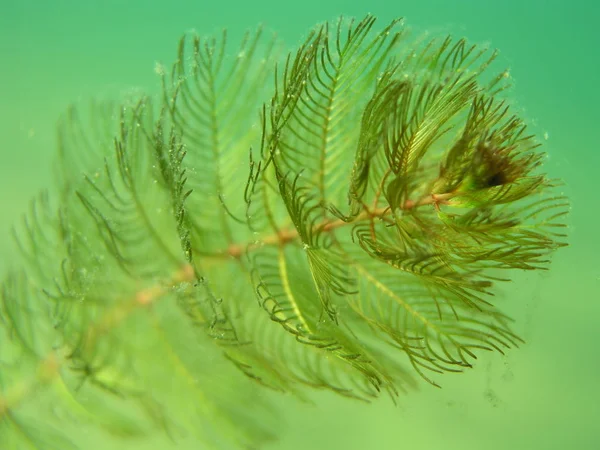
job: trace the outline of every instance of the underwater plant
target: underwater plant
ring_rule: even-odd
[[[120,104],[95,103],[88,111],[69,109],[58,129],[57,188],[39,195],[15,235],[23,263],[13,264],[2,284],[0,307],[0,441],[5,449],[63,449],[83,447],[67,430],[95,426],[125,440],[160,432],[169,440],[194,439],[210,448],[256,448],[274,437],[273,408],[265,391],[290,392],[303,399],[311,389],[323,389],[367,402],[384,394],[393,399],[422,380],[437,385],[440,374],[468,369],[481,351],[514,348],[522,341],[511,329],[511,320],[494,303],[494,286],[509,281],[511,271],[546,269],[552,252],[565,244],[564,223],[569,204],[542,171],[540,146],[503,97],[510,80],[506,71],[490,74],[496,54],[453,38],[410,40],[400,19],[377,32],[373,15],[357,22],[343,19],[316,27],[296,51],[283,56],[276,41],[264,38],[261,30],[246,35],[237,52],[228,47],[225,33],[219,38],[183,37],[171,72],[161,67],[162,96],[129,99]]]

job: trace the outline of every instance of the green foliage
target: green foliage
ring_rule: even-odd
[[[482,350],[502,351],[521,342],[493,300],[494,284],[508,280],[511,270],[546,269],[550,253],[564,244],[562,219],[569,207],[540,170],[539,146],[501,96],[508,83],[507,73],[489,75],[495,54],[452,38],[410,42],[400,20],[376,32],[370,15],[358,23],[344,20],[315,28],[296,52],[281,57],[275,41],[263,39],[261,30],[247,35],[238,50],[228,47],[225,34],[219,39],[183,38],[171,73],[162,70],[163,92],[158,102],[145,97],[114,105],[94,105],[88,113],[71,109],[59,126],[58,188],[51,194],[41,194],[15,233],[23,263],[15,265],[2,284],[0,360],[0,432],[3,448],[37,449],[82,447],[67,437],[74,427],[96,425],[126,440],[162,429],[171,440],[193,439],[215,448],[254,448],[276,437],[277,425],[263,390],[268,389],[304,396],[307,388],[325,389],[366,401],[385,393],[393,398],[422,379],[436,385],[440,374],[468,369]]]

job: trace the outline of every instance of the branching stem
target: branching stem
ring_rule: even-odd
[[[265,237],[259,243],[247,244],[234,244],[229,246],[227,250],[214,256],[219,255],[238,258],[246,251],[251,251],[264,245],[284,245],[294,240],[298,237],[298,232],[295,228],[294,229],[280,230],[276,233]],[[391,214],[391,209],[387,207],[385,208],[368,209],[368,207],[353,220],[349,222],[340,219],[330,220],[326,220],[316,225],[316,231],[329,232],[347,225],[354,224],[366,220],[371,220],[375,218],[383,218]],[[438,205],[446,202],[457,194],[453,192],[440,194],[433,194],[422,197],[417,201],[407,200],[400,210],[407,211],[419,207],[429,205]]]

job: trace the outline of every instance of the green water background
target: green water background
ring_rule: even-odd
[[[33,194],[51,184],[51,165],[54,153],[56,120],[71,102],[96,96],[106,97],[135,89],[157,91],[159,82],[154,70],[155,62],[172,63],[180,34],[193,28],[207,35],[228,27],[234,36],[261,22],[278,33],[290,46],[298,44],[308,29],[318,22],[344,15],[361,17],[369,11],[380,17],[380,24],[401,15],[417,30],[465,36],[474,43],[487,43],[501,51],[500,62],[510,69],[517,87],[511,93],[536,133],[547,133],[548,171],[566,181],[565,193],[572,197],[573,210],[569,219],[570,247],[557,254],[550,272],[543,275],[517,275],[514,289],[504,295],[505,308],[518,320],[516,328],[527,340],[526,346],[505,356],[483,357],[476,369],[457,376],[442,377],[443,390],[423,385],[421,391],[402,399],[397,408],[385,400],[368,406],[325,394],[314,397],[319,406],[297,405],[282,398],[282,440],[273,448],[290,449],[499,449],[600,449],[600,255],[598,182],[600,178],[599,114],[600,96],[600,3],[595,1],[506,0],[501,2],[428,0],[408,2],[339,0],[291,2],[230,0],[210,3],[190,0],[158,1],[118,0],[3,0],[0,12],[0,270],[11,265],[13,257],[8,228],[20,218]]]

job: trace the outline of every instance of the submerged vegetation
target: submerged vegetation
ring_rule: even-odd
[[[65,429],[95,425],[126,439],[163,430],[171,440],[194,438],[211,448],[255,448],[277,435],[265,389],[303,395],[310,389],[325,389],[364,401],[384,395],[394,398],[420,380],[437,385],[441,373],[468,369],[482,350],[504,351],[522,341],[510,328],[510,319],[494,304],[494,286],[508,281],[513,270],[546,269],[551,252],[563,245],[567,202],[541,170],[542,155],[534,138],[503,97],[510,80],[506,72],[491,73],[496,53],[450,38],[411,41],[399,19],[377,32],[372,15],[359,22],[344,20],[317,26],[295,52],[282,56],[277,43],[264,38],[261,31],[247,34],[237,51],[227,45],[227,38],[183,37],[173,70],[160,69],[164,90],[159,98],[144,97],[118,105],[96,104],[88,111],[70,110],[59,125],[57,189],[39,196],[15,232],[23,263],[12,267],[2,285],[0,308],[0,438],[3,448],[62,449],[82,447]]]

